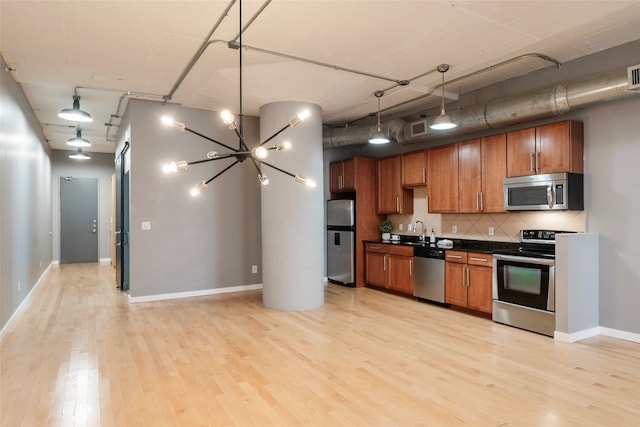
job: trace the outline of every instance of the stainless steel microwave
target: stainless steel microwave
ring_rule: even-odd
[[[554,174],[544,174],[528,176],[504,178],[504,204],[505,210],[512,211],[541,210],[584,210],[583,174],[569,173],[556,173]]]

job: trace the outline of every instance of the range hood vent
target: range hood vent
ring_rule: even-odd
[[[631,90],[640,90],[640,65],[636,65],[628,68],[628,88]]]

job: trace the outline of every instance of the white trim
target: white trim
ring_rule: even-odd
[[[35,290],[41,283],[43,279],[48,272],[52,265],[56,264],[55,260],[51,262],[44,271],[35,284],[21,303],[11,316],[5,325],[0,332],[0,338],[1,340],[4,334],[12,323],[17,317],[26,307],[32,295]]]
[[[136,297],[129,295],[129,303],[139,303],[175,299],[187,298],[219,294],[262,289],[262,284],[255,284],[249,285],[227,287],[194,291],[160,294]]]
[[[638,343],[640,343],[640,334],[600,326],[569,334],[557,331],[554,332],[554,339],[561,342],[571,343],[595,336],[601,335]]]
[[[603,327],[599,327],[601,336],[603,335],[633,342],[640,343],[640,334],[626,331]]]
[[[563,342],[571,343],[595,336],[600,335],[599,327],[595,327],[581,331],[572,333],[567,333],[558,331],[554,331],[554,339],[558,341]]]
[[[108,258],[99,258],[99,262],[102,263],[109,263],[111,262],[111,258],[110,257]]]
[[[54,260],[53,259],[52,264],[57,265],[59,265],[60,261],[59,263],[59,260]]]

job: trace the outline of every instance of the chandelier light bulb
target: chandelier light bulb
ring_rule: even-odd
[[[265,186],[268,185],[269,181],[268,177],[264,174],[260,174],[258,175],[260,183]]]
[[[191,196],[198,196],[207,186],[205,182],[203,181],[199,182],[194,188],[192,188],[190,192]]]
[[[228,110],[222,110],[220,114],[222,120],[224,124],[228,125],[228,127],[232,130],[236,129],[237,127],[234,115]]]
[[[176,121],[171,117],[165,115],[161,117],[161,122],[167,126],[173,127],[181,131],[185,130],[186,126],[185,124],[181,122]]]
[[[164,173],[174,173],[178,171],[179,170],[187,170],[188,168],[188,162],[184,160],[180,160],[182,161],[173,162],[163,165],[162,169]]]
[[[302,110],[304,111],[299,112],[290,120],[289,125],[292,127],[294,127],[302,121],[306,119],[306,118],[310,116],[310,112],[308,109]]]
[[[295,175],[294,180],[299,183],[303,184],[307,187],[310,188],[314,188],[316,187],[316,183],[313,179],[307,178],[301,175]]]
[[[288,150],[290,149],[292,145],[291,142],[287,141],[286,141],[281,144],[277,144],[276,147],[275,145],[276,151]]]
[[[261,146],[257,146],[252,150],[252,154],[257,158],[260,159],[264,159],[268,157],[268,151],[265,147]]]
[[[209,151],[206,156],[207,156],[208,159],[215,159],[219,157],[218,152],[214,151]]]

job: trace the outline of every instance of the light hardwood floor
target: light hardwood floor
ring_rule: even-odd
[[[324,307],[310,312],[281,312],[263,308],[260,291],[130,305],[114,285],[112,268],[105,264],[76,264],[53,266],[25,308],[5,333],[1,342],[1,426],[204,426],[215,425],[272,426],[640,426],[640,344],[600,336],[571,344],[564,343],[462,313],[365,288],[353,289],[328,285]]]

